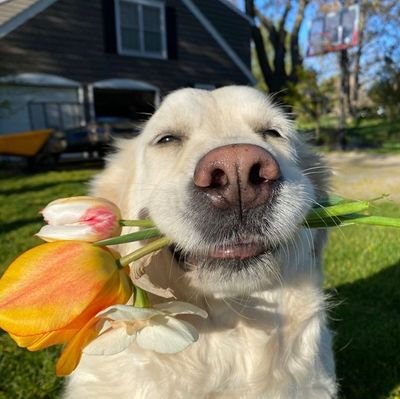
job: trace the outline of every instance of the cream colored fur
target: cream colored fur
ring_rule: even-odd
[[[165,355],[143,350],[135,345],[117,356],[83,356],[79,366],[69,379],[64,399],[164,399],[240,398],[245,399],[324,399],[336,397],[336,385],[330,333],[327,327],[324,297],[321,287],[321,252],[325,241],[324,233],[297,227],[311,206],[326,190],[326,173],[322,163],[302,142],[287,119],[265,96],[252,88],[232,86],[210,92],[192,89],[179,90],[168,96],[137,138],[120,142],[116,154],[110,157],[105,170],[93,182],[93,193],[111,200],[121,207],[124,218],[150,216],[164,233],[172,239],[178,247],[187,251],[206,252],[207,244],[190,218],[191,206],[190,187],[195,166],[201,157],[213,148],[234,143],[256,144],[271,152],[279,163],[285,182],[277,200],[274,218],[268,233],[280,246],[278,251],[263,264],[255,265],[254,274],[238,275],[230,280],[224,280],[217,274],[205,274],[193,267],[189,272],[183,270],[167,249],[152,259],[148,272],[156,283],[174,290],[179,300],[191,302],[206,310],[209,315],[208,320],[189,319],[200,331],[200,340],[181,353]],[[256,132],[262,128],[276,128],[283,137],[264,139]],[[183,141],[164,145],[156,144],[165,135],[180,135]],[[154,297],[153,301],[163,301]]]

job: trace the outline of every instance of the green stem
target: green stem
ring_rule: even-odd
[[[341,226],[342,221],[341,219],[337,217],[333,217],[323,218],[322,217],[318,220],[308,220],[308,218],[303,222],[303,226],[309,228],[322,228],[337,227]]]
[[[94,244],[100,246],[116,245],[119,244],[131,242],[144,240],[160,236],[161,232],[155,228],[148,228],[150,229],[145,229],[135,232],[103,240],[95,242]]]
[[[310,228],[319,228],[340,227],[344,227],[357,224],[361,224],[366,225],[387,227],[400,228],[400,218],[396,218],[377,216],[371,216],[360,214],[354,214],[350,215],[345,215],[334,217],[330,217],[325,219],[308,221],[304,222],[303,226]]]
[[[171,241],[167,237],[162,237],[147,244],[141,248],[127,255],[120,258],[119,261],[122,266],[125,266],[145,256],[166,246],[170,244]]]
[[[381,195],[372,199],[367,200],[370,202],[374,202],[390,197],[390,195],[391,194],[385,193]]]
[[[134,287],[134,306],[140,308],[147,308],[151,307],[150,301],[146,292],[139,287],[135,286]]]
[[[332,218],[364,211],[368,209],[369,205],[369,201],[354,201],[356,202],[342,203],[326,207],[315,207],[311,209],[310,213],[306,216],[306,221],[310,223],[310,222],[319,221],[319,220],[323,221],[328,218]]]
[[[344,217],[343,219],[346,221],[356,224],[364,224],[378,226],[387,227],[391,227],[400,228],[400,218],[396,218],[377,216],[368,216],[362,215],[364,216],[354,218]]]
[[[125,220],[123,219],[119,221],[119,224],[122,226],[126,226],[143,227],[150,228],[155,226],[154,222],[149,219],[131,220]]]

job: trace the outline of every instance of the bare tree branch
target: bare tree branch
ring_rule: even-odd
[[[268,87],[272,83],[270,82],[272,75],[272,70],[268,56],[266,51],[266,47],[264,41],[260,28],[256,24],[255,20],[256,14],[256,9],[254,4],[254,0],[246,0],[245,4],[246,10],[246,14],[251,17],[253,21],[252,28],[252,36],[255,47],[256,53],[262,75],[265,82]]]
[[[309,0],[299,0],[297,13],[295,19],[294,26],[290,36],[290,47],[291,63],[290,80],[295,84],[298,80],[296,70],[297,67],[302,65],[303,61],[300,53],[299,44],[299,33],[304,16],[305,9],[309,2]]]
[[[258,8],[255,8],[255,13],[261,24],[268,32],[272,37],[276,37],[277,33],[276,29],[272,21],[265,16],[265,15],[260,12]]]
[[[299,5],[295,19],[293,31],[289,33],[286,26],[292,7],[293,2],[290,0],[286,0],[284,7],[278,6],[274,9],[282,12],[281,17],[273,20],[255,6],[255,0],[245,0],[246,12],[253,20],[252,37],[254,42],[258,60],[263,78],[270,91],[276,93],[287,87],[289,80],[297,82],[297,71],[296,67],[302,64],[302,59],[299,48],[299,32],[304,16],[305,8],[310,0],[298,0]],[[269,42],[273,50],[273,55],[267,54],[263,36],[261,32],[261,27],[264,28],[268,35],[265,39]],[[286,69],[287,55],[288,51],[292,60],[292,68],[289,76]],[[290,35],[289,45],[287,39],[287,35]]]
[[[292,6],[290,1],[288,1],[285,7],[284,12],[278,26],[278,31],[281,35],[283,33],[281,32],[286,32],[285,28],[285,24],[289,13],[291,10]]]

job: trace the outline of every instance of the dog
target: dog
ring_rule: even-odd
[[[229,86],[210,91],[188,88],[175,91],[167,96],[136,138],[120,141],[117,152],[110,157],[105,169],[93,182],[92,194],[109,199],[118,205],[125,219],[150,217],[173,244],[156,255],[146,269],[154,284],[172,288],[178,300],[192,303],[208,311],[208,319],[193,318],[189,321],[199,330],[199,340],[178,354],[166,355],[142,349],[135,344],[116,356],[83,356],[77,369],[69,378],[64,395],[66,399],[116,398],[121,399],[193,399],[262,399],[329,399],[337,396],[331,333],[327,326],[326,299],[322,290],[321,256],[326,239],[326,231],[304,228],[304,219],[312,206],[328,192],[329,174],[323,162],[296,133],[292,121],[265,95],[253,88],[241,86]],[[153,296],[152,303],[163,302],[163,298]]]

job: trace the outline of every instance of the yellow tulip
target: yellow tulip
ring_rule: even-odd
[[[97,336],[97,322],[96,314],[110,306],[118,304],[126,304],[132,293],[132,286],[128,275],[125,270],[118,268],[115,256],[110,250],[80,241],[58,241],[37,246],[20,255],[9,267],[0,280],[0,327],[9,333],[18,345],[33,351],[60,343],[67,344],[58,362],[56,370],[58,375],[66,375],[73,371],[79,361],[82,348]]]

